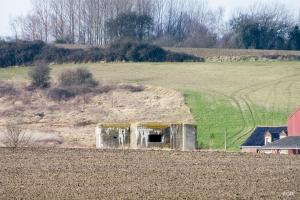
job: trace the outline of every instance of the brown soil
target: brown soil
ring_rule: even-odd
[[[29,134],[33,134],[33,137],[38,141],[39,145],[55,144],[61,147],[85,147],[89,148],[95,146],[95,128],[98,123],[119,122],[134,122],[138,121],[143,122],[192,122],[193,118],[188,107],[185,105],[184,98],[181,93],[171,89],[166,89],[158,87],[146,86],[144,91],[134,92],[124,89],[115,89],[109,92],[96,95],[91,95],[79,96],[66,102],[64,101],[59,102],[50,100],[45,91],[26,92],[22,90],[20,95],[16,96],[7,96],[0,98],[0,147],[1,145],[1,128],[4,133],[5,124],[12,121],[24,124],[24,130]]]
[[[16,150],[0,149],[0,199],[300,199],[300,156],[255,155],[236,153],[208,152],[184,152],[162,151],[104,151],[72,149],[20,149]]]

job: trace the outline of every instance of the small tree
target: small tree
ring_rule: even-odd
[[[37,64],[36,65],[33,69],[29,71],[29,76],[31,80],[31,85],[38,88],[46,88],[50,86],[50,72],[51,70],[48,64],[42,62]]]
[[[108,33],[111,38],[115,40],[127,38],[126,39],[140,40],[139,41],[146,39],[146,37],[149,37],[153,24],[153,20],[150,16],[146,15],[141,15],[134,12],[129,12],[131,13],[123,13],[119,15],[115,18],[108,21],[107,23],[108,29]]]
[[[25,147],[29,145],[31,141],[31,137],[27,136],[23,131],[21,126],[14,124],[9,124],[7,125],[6,126],[6,131],[4,135],[4,142],[3,142],[7,147],[14,148],[21,147]]]

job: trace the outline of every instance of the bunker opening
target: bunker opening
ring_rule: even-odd
[[[163,139],[162,135],[159,135],[155,134],[157,135],[152,134],[154,135],[149,135],[148,140],[150,141],[148,142],[155,143],[162,143],[162,137]]]

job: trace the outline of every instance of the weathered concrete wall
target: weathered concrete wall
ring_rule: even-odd
[[[165,124],[151,123],[139,123],[141,124],[136,124],[136,126],[131,128],[133,128],[136,135],[136,147],[139,149],[147,148],[154,149],[169,149],[171,148],[170,143],[170,125]]]
[[[171,149],[178,150],[183,150],[183,136],[182,132],[183,130],[183,126],[180,124],[172,124],[170,127],[170,139],[171,139],[170,143]]]
[[[128,124],[111,124],[99,125],[96,129],[96,147],[100,149],[115,148],[145,149],[162,149],[185,150],[195,150],[197,147],[197,129],[195,125],[187,124],[173,124],[151,123],[134,123],[130,125]]]
[[[137,128],[136,130],[137,124],[135,123],[133,124],[131,124],[130,127],[130,148],[133,149],[138,149],[138,142],[137,144],[138,137]]]
[[[117,149],[122,148],[122,149],[126,148],[130,148],[130,125],[128,124],[103,124],[96,127],[96,147],[99,149]]]
[[[195,125],[185,124],[183,126],[183,149],[181,149],[187,151],[191,150],[195,150],[197,147],[197,127]]]

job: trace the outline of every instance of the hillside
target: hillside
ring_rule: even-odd
[[[16,150],[0,149],[0,160],[6,160],[0,163],[0,199],[112,199],[243,199],[299,199],[300,157],[293,156],[267,155],[252,155],[232,153],[212,152],[184,152],[162,151],[102,151],[77,149],[20,149]]]
[[[192,116],[188,108],[184,103],[184,98],[180,93],[171,89],[166,89],[158,87],[146,86],[143,88],[133,85],[124,85],[116,86],[109,85],[112,89],[104,93],[89,94],[76,96],[76,97],[67,101],[57,101],[47,97],[48,90],[42,91],[38,90],[34,91],[27,91],[20,86],[16,95],[10,95],[0,96],[0,148],[1,146],[1,138],[5,139],[5,125],[12,123],[16,123],[20,125],[25,133],[31,138],[31,142],[35,145],[64,147],[72,148],[76,147],[95,148],[95,128],[98,123],[147,122],[193,122]]]
[[[199,142],[200,146],[204,148],[213,148],[224,149],[224,136],[226,131],[228,136],[228,147],[232,150],[238,150],[240,145],[257,125],[283,125],[287,124],[287,117],[300,105],[300,62],[241,62],[211,63],[207,63],[100,63],[80,65],[70,64],[52,66],[52,75],[55,79],[61,70],[82,66],[86,67],[93,72],[95,78],[100,81],[115,83],[135,83],[145,85],[152,85],[172,89],[176,89],[185,95],[187,104],[190,108],[195,120],[198,124]],[[12,80],[15,82],[23,82],[28,80],[26,72],[29,68],[13,68],[9,69],[0,69],[0,80]],[[173,111],[167,114],[171,117]]]

